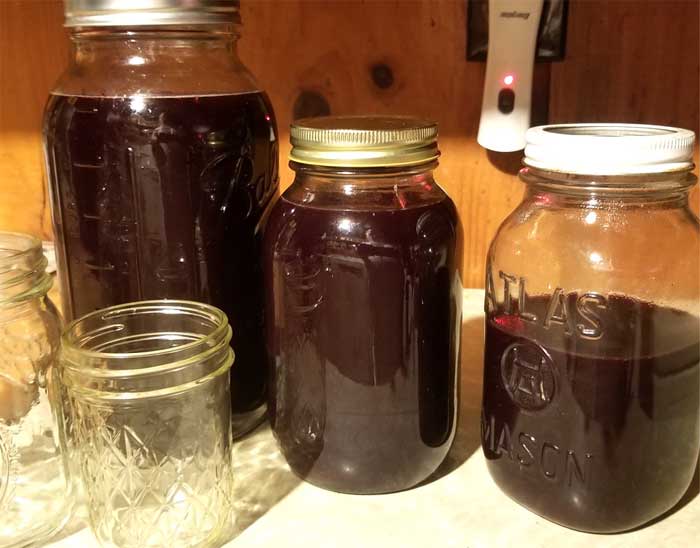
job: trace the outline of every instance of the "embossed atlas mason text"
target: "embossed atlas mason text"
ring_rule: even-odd
[[[511,461],[518,464],[521,470],[527,470],[539,475],[554,483],[561,483],[570,488],[576,483],[585,487],[589,484],[591,475],[591,465],[593,457],[589,452],[579,456],[574,450],[563,447],[559,444],[540,439],[529,433],[522,431],[512,433],[510,428],[506,422],[499,424],[494,416],[490,416],[487,420],[482,414],[481,427],[481,437],[484,448],[492,455],[506,457]]]
[[[563,327],[565,334],[588,340],[597,340],[602,338],[604,334],[604,323],[601,314],[607,307],[607,298],[600,293],[590,292],[583,293],[576,298],[575,304],[568,301],[567,294],[563,288],[557,287],[552,293],[544,314],[538,315],[528,311],[528,295],[526,289],[526,279],[499,271],[499,277],[503,282],[502,304],[499,305],[493,277],[489,270],[486,281],[486,302],[488,311],[502,309],[503,313],[515,316],[525,321],[539,323],[546,329],[556,325]],[[517,297],[513,295],[514,289]]]

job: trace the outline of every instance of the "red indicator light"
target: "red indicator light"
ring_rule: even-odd
[[[514,76],[511,74],[507,74],[503,79],[503,83],[508,86],[513,84],[514,80]]]

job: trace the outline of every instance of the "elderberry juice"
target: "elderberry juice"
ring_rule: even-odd
[[[403,209],[398,203],[389,207],[357,208],[351,200],[324,207],[290,201],[283,195],[272,212],[264,241],[268,297],[268,345],[272,366],[269,412],[275,435],[292,470],[303,479],[330,490],[354,493],[381,493],[409,488],[428,477],[442,462],[452,442],[456,427],[456,374],[461,308],[461,286],[458,273],[458,222],[453,203],[440,191],[443,199]]]
[[[226,95],[170,97],[95,97],[52,95],[46,111],[46,147],[64,311],[69,319],[115,304],[150,299],[189,299],[213,304],[226,312],[233,329],[232,345],[236,355],[232,375],[234,413],[246,413],[261,408],[265,399],[265,352],[263,336],[263,286],[260,259],[261,225],[278,185],[276,128],[270,103],[262,92]]]
[[[497,306],[487,318],[482,433],[482,444],[491,476],[505,493],[540,515],[573,528],[595,532],[617,532],[638,526],[670,509],[686,491],[695,472],[699,448],[700,322],[692,314],[619,295],[559,294],[533,297],[511,305],[510,311]]]

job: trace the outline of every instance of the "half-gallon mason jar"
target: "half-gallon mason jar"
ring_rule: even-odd
[[[65,314],[69,320],[110,305],[139,300],[163,298],[188,299],[210,303],[224,310],[233,325],[233,344],[237,357],[232,373],[235,429],[241,433],[263,418],[265,401],[265,365],[262,274],[260,264],[261,224],[278,186],[277,163],[278,146],[274,116],[267,97],[237,56],[239,21],[237,0],[144,0],[136,3],[113,0],[66,0],[66,26],[70,27],[72,48],[69,66],[53,90],[45,114],[45,150]]]
[[[429,476],[443,460],[454,438],[457,408],[456,375],[460,342],[461,286],[458,270],[460,230],[454,204],[432,178],[438,157],[436,124],[427,121],[397,117],[331,117],[302,120],[292,126],[291,166],[296,172],[295,181],[273,208],[264,241],[268,329],[268,351],[271,358],[270,417],[276,437],[292,470],[301,477],[323,488],[352,493],[381,493],[410,488]]]
[[[672,508],[685,493],[696,469],[700,440],[700,234],[698,220],[688,208],[688,192],[697,180],[691,172],[694,135],[691,131],[657,126],[614,124],[579,124],[538,127],[528,131],[522,179],[528,187],[523,201],[502,224],[489,250],[486,279],[486,336],[482,436],[483,449],[491,475],[505,493],[538,514],[565,526],[592,532],[618,532],[639,526]]]
[[[0,233],[0,547],[22,547],[43,541],[62,526],[69,517],[74,498],[72,484],[60,453],[63,420],[52,413],[52,403],[57,401],[54,364],[60,336],[60,321],[57,311],[46,295],[53,281],[45,269],[47,264],[39,240],[22,234]]]

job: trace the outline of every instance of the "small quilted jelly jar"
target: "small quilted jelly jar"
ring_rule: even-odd
[[[94,533],[103,545],[128,548],[209,546],[221,541],[231,521],[232,464],[231,457],[231,411],[228,373],[235,358],[230,347],[231,330],[225,314],[212,306],[186,301],[149,301],[121,305],[97,311],[73,322],[63,335],[61,357],[62,374],[68,396],[66,404],[71,438],[79,462],[82,482],[88,501],[90,522]]]

